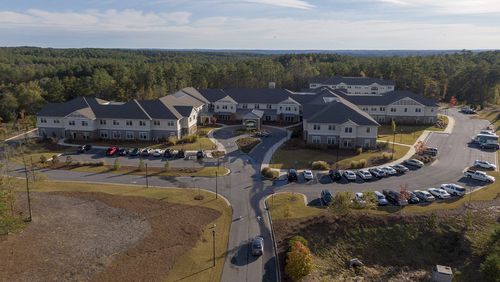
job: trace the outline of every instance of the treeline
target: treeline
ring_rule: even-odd
[[[466,51],[456,54],[419,57],[357,57],[328,54],[269,55],[242,53],[162,51],[156,50],[90,49],[54,49],[17,47],[13,48],[0,48],[0,117],[5,121],[16,119],[21,113],[34,114],[45,102],[62,102],[78,96],[96,96],[108,100],[150,99],[166,95],[187,86],[203,88],[267,87],[269,81],[274,81],[278,87],[299,90],[306,87],[308,79],[317,76],[329,77],[333,75],[356,76],[362,75],[395,80],[397,89],[406,89],[445,101],[453,95],[459,100],[478,105],[500,102],[500,51],[474,53]]]

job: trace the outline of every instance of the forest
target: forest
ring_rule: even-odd
[[[209,88],[267,87],[269,81],[275,81],[277,87],[299,90],[307,87],[308,80],[313,77],[326,77],[334,75],[353,76],[366,76],[395,80],[397,90],[409,90],[445,102],[454,96],[460,101],[479,106],[489,103],[500,104],[500,51],[471,52],[465,50],[455,54],[424,56],[360,57],[331,54],[279,54],[275,55],[229,52],[210,52],[118,49],[59,49],[28,47],[0,47],[0,118],[4,121],[12,121],[26,114],[33,115],[47,102],[62,102],[78,96],[94,96],[108,100],[123,101],[131,99],[151,99],[172,93],[184,87]]]

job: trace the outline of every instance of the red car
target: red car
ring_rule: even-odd
[[[114,146],[111,147],[110,147],[106,150],[106,154],[107,156],[111,156],[115,155],[118,151],[118,147]]]

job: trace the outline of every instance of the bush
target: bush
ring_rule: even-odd
[[[105,164],[105,162],[104,161],[100,161],[95,164],[98,166],[104,166]]]
[[[140,159],[139,162],[138,167],[138,171],[142,171],[141,172],[145,170],[145,164],[143,159]]]
[[[170,168],[170,164],[168,160],[164,163],[164,171],[168,171]]]
[[[366,167],[367,163],[367,160],[366,159],[363,159],[359,160],[359,168],[363,168]]]
[[[78,167],[82,167],[85,163],[82,161],[78,161],[75,163],[73,164],[76,165]]]
[[[285,269],[285,273],[291,280],[295,281],[299,280],[310,273],[313,267],[313,258],[311,253],[309,249],[300,242],[296,241],[289,252],[287,254]]]
[[[168,138],[168,145],[173,146],[175,146],[177,143],[177,138],[178,137],[172,136]]]
[[[296,235],[289,239],[288,244],[288,250],[290,251],[295,243],[295,242],[299,242],[305,246],[307,247],[308,245],[308,241],[303,237],[299,235]]]
[[[121,165],[120,166],[119,160],[120,159],[116,158],[113,165],[112,170],[116,171],[120,169]]]
[[[328,163],[324,161],[314,161],[312,164],[312,169],[317,170],[328,170],[330,167]]]
[[[382,159],[383,161],[387,161],[392,159],[392,155],[393,154],[384,152],[383,154],[382,152]]]
[[[388,148],[389,143],[387,142],[379,142],[378,144],[377,142],[377,147],[379,150],[383,150]]]
[[[349,211],[351,204],[351,200],[353,197],[352,192],[348,191],[342,191],[335,193],[331,205],[332,210],[337,213],[341,214],[345,214],[350,212]]]
[[[262,169],[261,174],[266,178],[270,179],[274,179],[278,178],[279,174],[279,172],[274,170],[269,167],[266,167]]]
[[[51,161],[53,165],[55,165],[59,163],[59,157],[57,155],[53,155],[52,158],[52,159]]]
[[[40,158],[39,162],[42,164],[45,164],[47,161],[47,157],[45,155],[41,155]]]
[[[70,165],[72,162],[73,161],[71,156],[67,156],[66,159],[65,163],[67,164],[65,165]]]
[[[350,168],[353,169],[357,168],[359,166],[359,162],[357,161],[351,161],[350,164]]]
[[[194,143],[198,140],[198,136],[196,135],[187,135],[189,136],[185,136],[181,138],[179,142],[182,143]]]
[[[358,147],[357,149],[356,147],[356,154],[359,155],[363,153],[363,148],[362,147]]]

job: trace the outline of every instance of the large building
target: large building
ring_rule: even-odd
[[[314,89],[322,87],[328,87],[332,89],[340,89],[345,90],[347,94],[352,95],[367,95],[374,94],[372,95],[380,94],[388,92],[395,90],[395,85],[394,81],[390,80],[386,80],[367,77],[350,77],[334,76],[329,78],[314,78],[310,80],[309,85],[309,89]]]
[[[37,114],[37,125],[41,137],[59,137],[73,139],[102,139],[155,140],[172,137],[180,138],[185,135],[196,133],[197,125],[215,122],[233,122],[259,129],[262,123],[295,123],[302,122],[304,138],[308,143],[338,145],[345,148],[364,147],[371,148],[376,146],[377,130],[381,123],[388,123],[392,120],[407,124],[432,124],[436,122],[438,106],[434,101],[407,91],[391,91],[378,94],[360,94],[350,95],[346,89],[333,89],[329,87],[321,87],[301,92],[295,92],[284,89],[269,88],[257,89],[196,89],[189,87],[155,100],[134,100],[123,103],[105,101],[97,98],[80,97],[65,103],[48,104]]]

